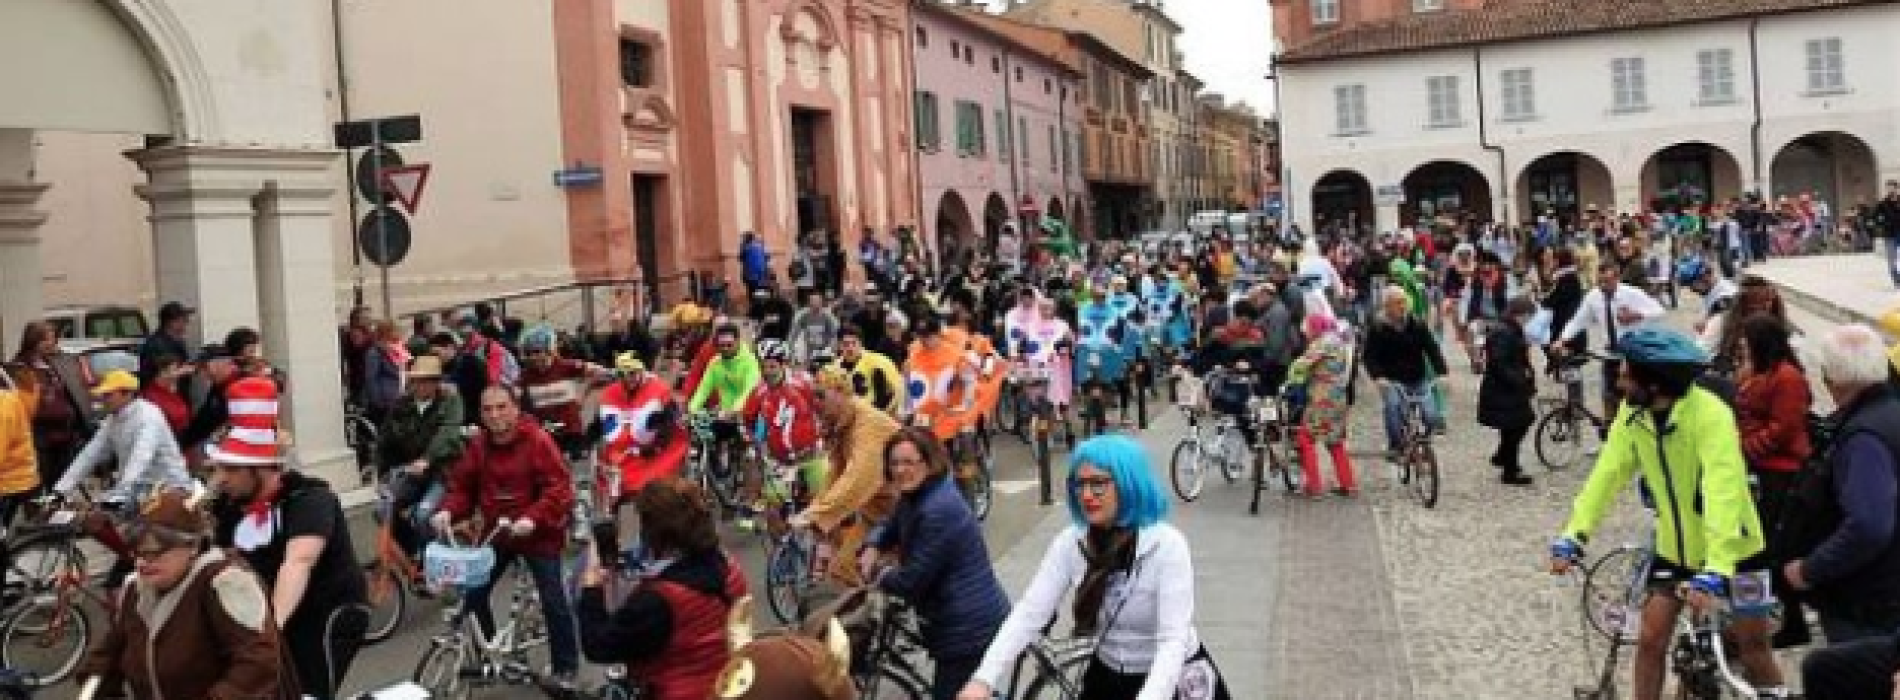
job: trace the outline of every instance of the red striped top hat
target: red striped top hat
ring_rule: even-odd
[[[227,465],[273,465],[283,462],[278,429],[278,390],[273,380],[261,377],[250,377],[233,382],[226,390],[229,418],[228,428],[222,440],[207,449],[207,455],[214,462]]]

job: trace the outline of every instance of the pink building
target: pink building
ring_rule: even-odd
[[[1012,39],[996,26],[1009,20],[923,0],[912,11],[920,188],[925,237],[947,261],[976,244],[988,248],[1007,223],[1033,222],[1045,214],[1070,222],[1072,214],[1088,211],[1078,152],[1081,130],[1080,71],[1056,55]]]

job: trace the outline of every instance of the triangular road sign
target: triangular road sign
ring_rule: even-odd
[[[385,168],[380,172],[383,189],[392,196],[412,215],[417,212],[432,166],[426,163]]]

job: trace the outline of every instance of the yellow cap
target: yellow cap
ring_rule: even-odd
[[[622,352],[615,358],[614,368],[617,373],[626,374],[640,371],[644,371],[646,367],[643,361],[633,352]]]
[[[93,395],[103,395],[120,391],[136,392],[140,386],[139,380],[131,373],[125,370],[113,370],[104,375],[91,390]]]
[[[1884,314],[1879,318],[1878,323],[1880,328],[1891,336],[1900,337],[1900,307],[1895,307]]]

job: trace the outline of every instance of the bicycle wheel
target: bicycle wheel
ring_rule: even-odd
[[[363,639],[364,646],[372,645],[388,640],[401,626],[405,618],[409,597],[409,583],[401,573],[376,559],[364,565],[368,591],[367,603],[369,618]]]
[[[1276,473],[1282,485],[1288,493],[1296,493],[1300,489],[1302,477],[1299,469],[1282,457],[1280,452],[1281,442],[1276,440],[1268,440],[1260,449],[1267,454],[1268,467],[1270,471]]]
[[[1245,469],[1250,462],[1249,449],[1237,428],[1222,434],[1217,454],[1219,458],[1222,475],[1230,486],[1245,476]]]
[[[1571,407],[1560,407],[1549,412],[1540,418],[1536,426],[1534,445],[1539,461],[1551,469],[1561,469],[1573,465],[1583,452],[1583,421]]]
[[[809,571],[811,567],[810,557],[800,536],[792,533],[780,539],[773,547],[767,563],[766,581],[768,607],[780,624],[797,624],[803,620],[805,598],[811,586]]]
[[[1199,498],[1205,483],[1205,471],[1201,464],[1201,452],[1198,440],[1191,437],[1180,441],[1173,451],[1170,463],[1171,480],[1176,494],[1185,502],[1192,502]]]
[[[925,682],[900,669],[886,664],[875,673],[857,678],[859,700],[923,700],[929,697],[928,687]]]
[[[0,665],[16,672],[30,674],[37,687],[48,687],[62,682],[74,671],[92,645],[90,619],[83,606],[63,600],[56,594],[49,593],[31,598],[14,609],[0,625]]]
[[[378,440],[378,431],[374,424],[362,415],[354,415],[349,417],[346,423],[346,443],[351,449],[357,461],[358,473],[362,484],[372,484],[375,480],[374,450]]]
[[[1267,455],[1271,450],[1261,449],[1256,451],[1250,461],[1253,469],[1253,475],[1251,481],[1251,493],[1249,509],[1249,515],[1258,515],[1262,492],[1266,490],[1266,467]]]
[[[1410,448],[1407,458],[1410,484],[1414,495],[1425,508],[1434,508],[1440,497],[1440,480],[1439,467],[1433,447],[1427,442],[1417,442]]]
[[[10,583],[22,584],[28,594],[50,591],[60,575],[70,572],[83,576],[87,569],[83,552],[75,544],[75,535],[63,532],[28,535],[7,547],[11,560],[8,573]]]
[[[1018,700],[1081,700],[1081,683],[1094,651],[1087,645],[1076,645],[1075,647],[1051,652],[1054,656],[1054,674],[1050,669],[1038,668],[1035,676]]]
[[[1580,608],[1586,630],[1606,640],[1626,644],[1635,644],[1636,621],[1639,615],[1646,581],[1639,579],[1648,563],[1648,553],[1641,547],[1623,546],[1604,554],[1586,569]]]
[[[472,687],[463,674],[466,652],[460,643],[447,643],[437,640],[419,661],[413,677],[414,682],[429,691],[431,697],[449,700],[468,700],[472,695]]]
[[[995,407],[995,421],[999,430],[1020,436],[1028,435],[1023,428],[1025,412],[1019,404],[1023,399],[1023,392],[1020,384],[1011,383],[1006,386]]]
[[[970,467],[970,473],[964,486],[965,494],[973,513],[979,521],[986,520],[993,506],[994,497],[992,472],[986,449],[980,449],[978,461]]]

